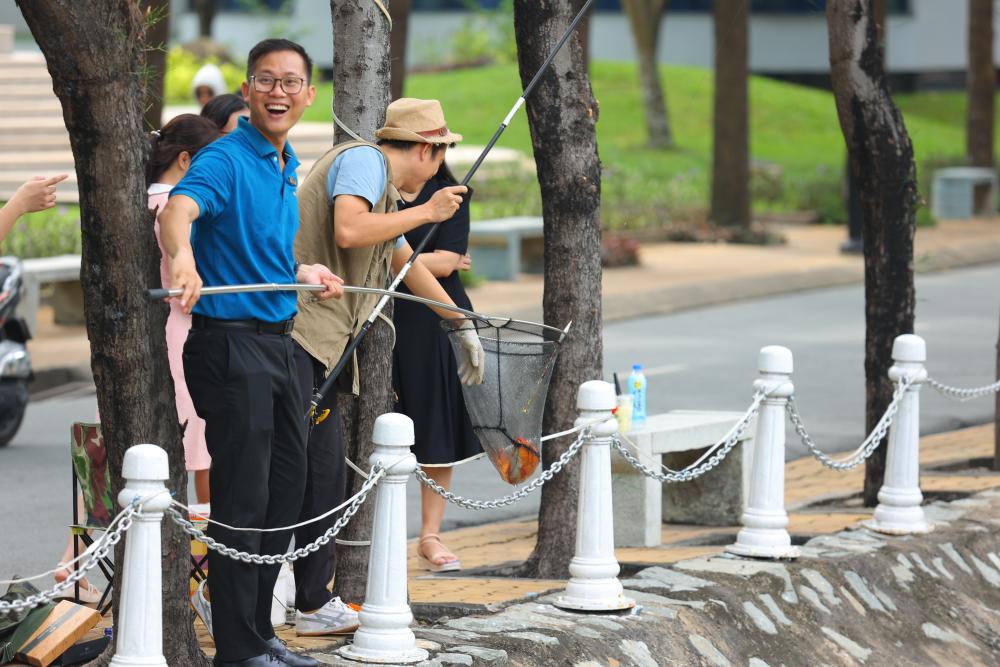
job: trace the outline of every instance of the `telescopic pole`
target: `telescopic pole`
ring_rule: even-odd
[[[501,123],[488,143],[459,185],[467,186],[471,179],[508,126],[514,115],[518,111],[572,33],[595,0],[587,0],[581,8],[555,46]],[[357,334],[350,342],[336,365],[329,374],[323,384],[313,395],[306,418],[314,414],[319,404],[331,388],[366,334],[390,298],[390,294],[385,294],[377,303]],[[395,291],[419,255],[436,234],[440,225],[434,225],[423,238],[387,288],[388,292]]]

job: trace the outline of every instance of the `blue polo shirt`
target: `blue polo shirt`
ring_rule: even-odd
[[[197,269],[206,287],[248,283],[295,283],[293,244],[298,225],[297,180],[295,170],[299,162],[290,144],[285,144],[285,166],[283,172],[279,168],[277,149],[244,117],[240,117],[237,130],[199,150],[185,176],[171,192],[171,196],[186,195],[198,204],[201,213],[192,226],[191,240]],[[296,292],[258,292],[208,296],[200,299],[193,309],[195,313],[219,319],[258,319],[269,323],[291,319],[296,313]]]

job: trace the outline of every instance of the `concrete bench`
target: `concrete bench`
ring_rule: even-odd
[[[42,284],[56,283],[56,290],[53,296],[53,306],[57,315],[57,324],[79,324],[83,322],[82,293],[80,282],[81,257],[77,255],[61,255],[59,256],[23,260],[23,275],[24,289],[18,309],[19,314],[24,318],[32,334],[37,333],[37,316],[40,298],[40,288]]]
[[[993,169],[976,167],[957,167],[936,170],[933,175],[932,190],[932,215],[938,219],[967,219],[977,216],[992,216],[996,214],[997,175]]]
[[[612,455],[612,476],[615,546],[657,546],[661,544],[662,522],[708,525],[737,525],[748,497],[755,424],[751,424],[744,433],[743,438],[720,465],[694,481],[662,485],[637,471],[617,453]],[[661,463],[676,471],[694,462],[712,445],[724,437],[744,413],[678,410],[648,417],[645,425],[626,434],[638,448],[637,459],[656,470]]]
[[[543,219],[539,217],[512,217],[474,222],[470,226],[469,250],[472,260],[472,268],[475,273],[488,279],[501,280],[514,280],[519,272],[532,273],[541,273],[543,269]]]

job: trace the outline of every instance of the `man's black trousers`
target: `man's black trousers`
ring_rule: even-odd
[[[210,472],[211,518],[238,527],[268,528],[294,524],[298,520],[305,486],[306,464],[306,431],[292,342],[289,335],[208,328],[190,330],[183,354],[185,376],[197,413],[206,421],[206,440],[212,463]],[[217,661],[237,661],[268,652],[266,641],[275,635],[270,620],[271,600],[280,565],[267,566],[244,563],[209,551],[210,593]],[[282,554],[288,549],[292,531],[265,533],[231,531],[212,524],[208,535],[228,546],[253,553]]]
[[[325,419],[311,427],[307,443],[307,474],[304,500],[300,516],[301,522],[325,513],[343,502],[346,490],[346,466],[342,441],[340,416],[336,410],[336,391],[330,391],[318,407],[318,414],[330,409]],[[334,574],[336,548],[334,539],[306,558],[296,561],[293,569],[296,587],[295,608],[303,612],[315,611],[325,605],[333,597],[327,587]],[[304,415],[314,390],[325,380],[325,366],[295,343],[295,359],[297,364],[299,387],[304,400],[302,411]],[[343,513],[339,513],[321,521],[295,530],[295,541],[297,546],[311,543],[328,530]]]

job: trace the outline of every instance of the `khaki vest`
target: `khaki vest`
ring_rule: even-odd
[[[367,247],[346,249],[337,246],[334,240],[333,204],[329,201],[326,184],[329,170],[337,156],[349,149],[372,144],[359,141],[338,144],[318,159],[298,189],[300,222],[294,245],[296,261],[305,264],[323,264],[350,285],[383,288],[388,275],[395,239]],[[356,335],[378,300],[378,295],[346,294],[340,299],[315,301],[312,293],[300,292],[292,337],[313,357],[324,364],[328,373],[335,366],[352,337]],[[392,183],[391,171],[386,160],[387,188],[372,209],[373,214],[394,212],[399,195]],[[359,393],[356,354],[349,367],[354,393]]]

